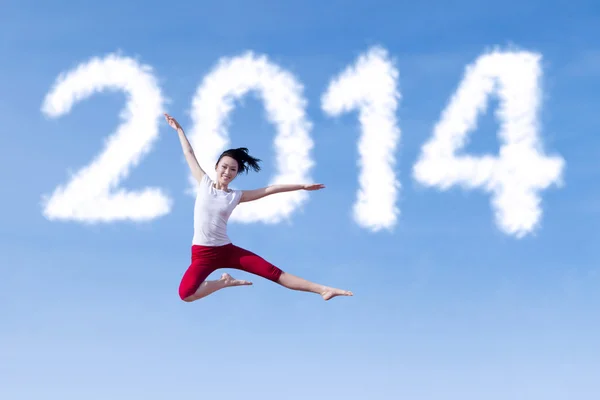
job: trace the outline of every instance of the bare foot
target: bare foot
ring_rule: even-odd
[[[223,273],[220,279],[220,280],[224,282],[224,286],[226,287],[237,286],[252,285],[252,282],[244,280],[239,280],[234,278],[228,274],[227,273]]]
[[[326,301],[327,301],[334,297],[339,296],[353,296],[353,293],[349,291],[333,288],[331,288],[327,287],[321,294],[322,298]]]

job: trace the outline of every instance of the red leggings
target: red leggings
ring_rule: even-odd
[[[179,296],[183,300],[194,294],[202,282],[206,280],[209,275],[216,270],[222,268],[230,268],[242,270],[263,277],[276,283],[283,271],[254,253],[229,243],[231,244],[220,246],[207,246],[193,245],[191,249],[191,263],[182,278],[179,289]]]

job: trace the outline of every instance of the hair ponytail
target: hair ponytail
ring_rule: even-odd
[[[248,152],[248,148],[240,147],[241,148],[229,149],[223,152],[218,159],[217,164],[223,157],[228,156],[236,160],[238,164],[239,172],[248,172],[251,167],[255,172],[259,172],[261,168],[259,164],[261,160],[252,156]]]

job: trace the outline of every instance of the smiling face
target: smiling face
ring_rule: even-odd
[[[223,156],[219,161],[215,168],[216,172],[216,176],[219,183],[220,184],[226,187],[230,182],[234,180],[238,173],[238,162],[233,158],[229,156]]]

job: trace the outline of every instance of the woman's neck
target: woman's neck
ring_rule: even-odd
[[[229,190],[227,185],[223,185],[218,182],[216,182],[215,181],[214,186],[217,190],[219,190],[223,191],[228,192]]]

